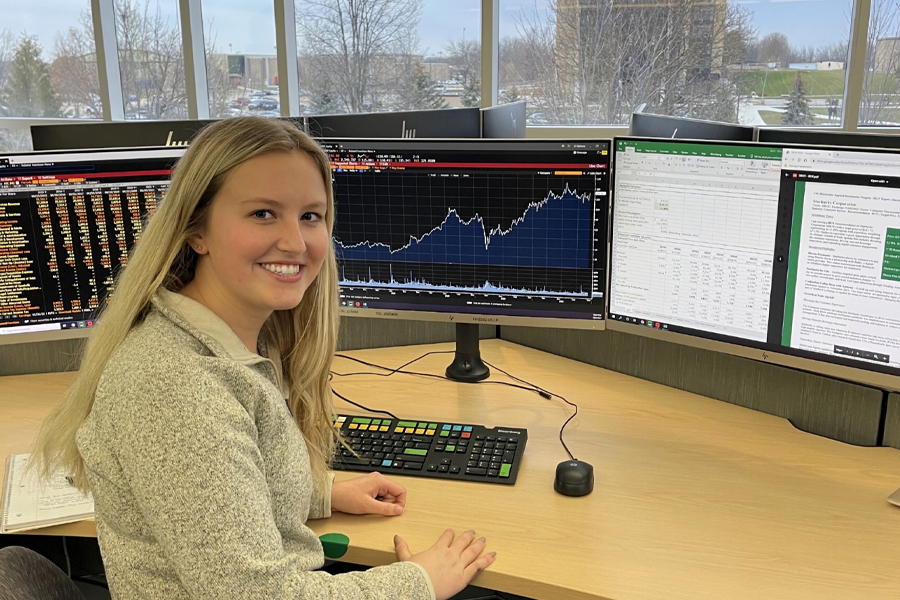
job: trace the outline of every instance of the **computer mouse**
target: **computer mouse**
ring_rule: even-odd
[[[592,491],[594,482],[593,467],[588,463],[575,459],[559,462],[556,471],[556,475],[554,483],[554,489],[561,494],[574,497],[587,495]]]

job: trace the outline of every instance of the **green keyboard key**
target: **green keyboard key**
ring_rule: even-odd
[[[404,448],[404,454],[411,455],[426,456],[428,451],[424,449]]]
[[[512,465],[508,463],[505,463],[501,465],[501,466],[499,474],[500,477],[508,478],[510,474],[511,467]]]

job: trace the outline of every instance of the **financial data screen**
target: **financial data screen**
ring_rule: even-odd
[[[0,335],[91,327],[97,310],[107,296],[119,267],[127,261],[130,248],[143,229],[144,218],[153,211],[167,189],[171,166],[184,149],[168,149],[37,153],[0,156]]]
[[[612,216],[609,319],[643,327],[708,338],[891,373],[900,368],[900,152],[813,147],[616,139]]]
[[[323,140],[331,160],[337,209],[334,238],[339,264],[343,309],[405,310],[480,315],[480,320],[490,322],[501,317],[545,318],[598,321],[603,319],[607,233],[610,142],[419,140]]]

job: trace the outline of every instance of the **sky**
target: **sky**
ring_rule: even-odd
[[[851,0],[729,0],[738,3],[753,13],[753,24],[760,38],[769,33],[782,31],[794,46],[820,46],[839,41],[848,33]],[[272,0],[202,0],[203,19],[207,24],[211,21],[216,34],[216,46],[224,52],[255,54],[275,54],[274,11]],[[79,13],[90,7],[90,0],[0,0],[0,28],[9,28],[16,34],[26,31],[37,35],[44,49],[45,59],[49,59],[56,32],[63,31],[77,22]],[[437,55],[450,40],[472,39],[480,36],[480,0],[423,0],[423,11],[418,30],[420,49],[423,53]],[[500,0],[500,38],[516,36],[516,19],[524,13],[530,16],[546,14],[547,0]],[[158,5],[161,15],[177,22],[177,0],[150,0],[152,6]]]

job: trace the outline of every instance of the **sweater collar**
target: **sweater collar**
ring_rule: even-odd
[[[247,366],[263,363],[271,363],[279,389],[283,387],[280,358],[277,348],[261,343],[260,348],[266,356],[262,356],[249,351],[229,326],[206,306],[188,297],[160,287],[151,301],[156,308],[172,321],[195,337],[210,349],[214,355],[223,356]]]

